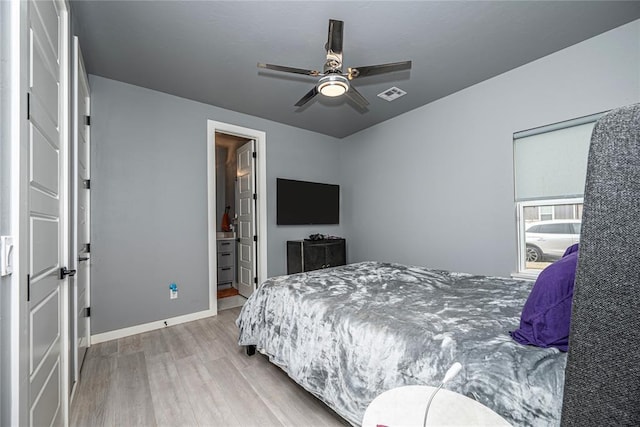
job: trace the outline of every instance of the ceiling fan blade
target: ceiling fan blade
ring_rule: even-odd
[[[329,23],[328,40],[326,45],[327,53],[328,55],[332,54],[338,56],[341,62],[342,58],[343,46],[343,21],[331,19]]]
[[[349,74],[348,72],[349,79],[353,79],[353,78],[370,76],[399,71],[407,70],[411,69],[412,65],[412,61],[404,61],[402,62],[391,63],[351,68],[349,68]]]
[[[291,67],[269,64],[262,63],[258,63],[257,66],[261,68],[277,71],[292,73],[307,75],[312,76],[318,76],[322,74],[319,71],[313,70],[308,70]]]
[[[315,85],[311,90],[300,99],[295,105],[297,107],[301,107],[307,103],[311,100],[319,93]]]
[[[351,85],[350,85],[349,89],[346,93],[347,96],[359,106],[362,108],[366,108],[369,104],[369,103],[364,96]]]

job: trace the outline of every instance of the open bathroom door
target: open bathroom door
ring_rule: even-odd
[[[238,270],[237,275],[239,294],[248,298],[254,290],[257,281],[256,272],[256,245],[257,240],[255,207],[257,198],[255,187],[255,141],[251,140],[237,149],[237,194],[236,207],[238,218],[237,236],[238,240]]]

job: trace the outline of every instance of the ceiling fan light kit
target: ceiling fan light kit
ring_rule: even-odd
[[[347,78],[341,75],[334,74],[322,77],[319,81],[317,87],[318,91],[324,96],[333,97],[341,96],[349,90],[349,83]]]
[[[327,51],[326,58],[322,73],[316,70],[308,70],[285,66],[262,63],[257,63],[257,67],[276,71],[320,77],[315,86],[294,105],[300,107],[311,101],[318,93],[328,97],[337,97],[345,95],[359,107],[364,109],[369,103],[348,81],[358,78],[406,70],[411,70],[412,61],[407,61],[367,66],[347,69],[347,73],[342,72],[343,21],[331,19],[329,23],[328,40],[325,46]]]

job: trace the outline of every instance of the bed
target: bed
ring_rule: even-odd
[[[521,345],[511,339],[509,332],[517,328],[523,306],[531,290],[532,282],[451,272],[390,263],[364,262],[324,270],[271,278],[264,282],[245,304],[236,323],[240,330],[239,345],[254,346],[304,388],[316,396],[351,424],[358,426],[369,403],[382,392],[403,385],[437,385],[453,362],[459,361],[464,369],[446,388],[477,400],[492,409],[514,425],[559,425],[566,354],[554,348],[541,348]]]

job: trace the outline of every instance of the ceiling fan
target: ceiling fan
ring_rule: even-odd
[[[328,40],[325,46],[327,51],[325,64],[322,72],[315,70],[309,70],[277,65],[258,63],[257,67],[271,70],[320,77],[314,87],[294,105],[300,107],[306,104],[319,94],[330,97],[345,95],[363,109],[370,103],[349,83],[352,79],[411,69],[412,61],[407,61],[351,68],[347,68],[347,72],[343,73],[342,55],[343,51],[343,21],[330,19],[329,23]]]

